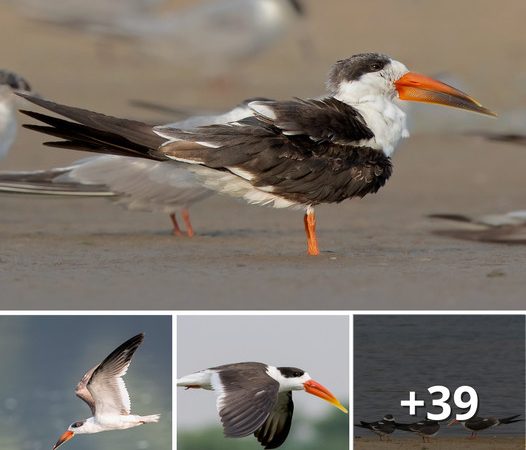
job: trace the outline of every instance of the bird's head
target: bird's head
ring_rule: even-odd
[[[329,74],[327,85],[330,94],[342,101],[352,105],[372,100],[379,97],[437,104],[458,108],[494,116],[495,114],[483,106],[476,100],[460,90],[434,79],[414,72],[410,72],[404,64],[385,55],[374,53],[363,53],[339,61],[333,65]]]
[[[383,416],[383,421],[392,422],[394,422],[395,418],[394,420],[394,417],[390,414]]]
[[[25,79],[19,75],[13,72],[5,70],[0,70],[0,86],[4,86],[9,88],[12,90],[17,90],[31,92],[31,87]]]
[[[301,1],[302,0],[287,0],[288,2],[291,6],[294,12],[299,16],[303,16],[305,13],[305,8]]]
[[[54,446],[52,450],[56,449],[63,444],[73,438],[75,434],[83,434],[85,431],[85,425],[86,421],[78,421],[71,424],[68,428],[60,437]]]
[[[314,395],[330,403],[337,408],[346,413],[348,412],[347,410],[327,388],[312,379],[309,374],[301,369],[290,367],[278,367],[277,369],[279,373],[281,390],[303,390],[310,394]]]

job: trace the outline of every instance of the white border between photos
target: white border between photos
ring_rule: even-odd
[[[106,316],[172,316],[172,445],[173,449],[177,449],[177,388],[176,384],[177,372],[177,316],[184,316],[291,316],[343,316],[348,317],[349,323],[349,436],[349,450],[353,450],[354,440],[353,428],[354,424],[352,409],[354,398],[354,353],[353,338],[354,316],[363,315],[501,315],[526,316],[526,310],[457,310],[415,310],[336,310],[332,311],[322,310],[312,310],[304,311],[286,310],[282,311],[274,310],[195,310],[149,310],[145,311],[139,310],[94,310],[50,310],[8,311],[0,311],[0,316],[65,316],[69,315]]]

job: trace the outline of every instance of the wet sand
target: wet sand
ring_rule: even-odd
[[[317,209],[321,257],[306,257],[302,213],[250,206],[227,198],[215,197],[194,206],[191,213],[198,236],[192,239],[171,237],[169,219],[163,215],[127,211],[102,199],[80,200],[0,196],[0,295],[2,308],[71,309],[199,309],[298,309],[524,309],[524,271],[526,264],[526,247],[458,240],[434,232],[458,226],[428,219],[426,214],[442,212],[467,212],[473,214],[524,208],[526,149],[463,136],[418,133],[402,144],[394,159],[394,176],[377,195]],[[375,50],[389,53],[421,72],[432,74],[447,70],[469,81],[469,90],[486,105],[498,111],[524,106],[526,67],[522,18],[526,13],[526,4],[517,0],[503,8],[491,1],[450,2],[453,15],[442,5],[400,0],[363,4],[335,1],[332,9],[309,1],[313,17],[307,27],[316,32],[315,53],[306,59],[298,49],[294,36],[242,68],[238,83],[225,90],[197,83],[192,75],[165,63],[138,59],[128,43],[111,43],[16,17],[8,7],[0,5],[0,50],[3,66],[21,72],[46,97],[116,115],[155,120],[152,114],[132,108],[127,100],[139,98],[185,108],[226,108],[249,96],[262,95],[280,98],[315,95],[323,91],[322,81],[331,62],[358,51]],[[41,147],[42,137],[23,129],[11,154],[0,162],[0,170],[35,169],[70,163],[84,154]],[[390,19],[378,23],[378,8]],[[464,17],[469,17],[470,30],[466,33]],[[492,119],[480,118],[481,129]]]
[[[363,438],[355,439],[354,444],[354,450],[408,450],[417,449],[422,450],[426,449],[441,450],[523,450],[525,441],[523,437],[496,437],[480,436],[475,439],[468,439],[465,437],[437,437],[428,443],[423,443],[421,439],[417,438],[411,439],[393,438],[392,441],[381,441],[377,438]]]

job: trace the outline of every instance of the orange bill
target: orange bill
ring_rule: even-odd
[[[484,115],[496,116],[496,114],[484,107],[475,99],[463,92],[451,86],[418,73],[408,72],[395,82],[396,89],[401,100],[421,102],[438,104],[462,109],[476,112]]]
[[[71,439],[74,435],[74,433],[73,432],[68,430],[69,431],[64,432],[56,443],[53,447],[53,450],[57,449],[60,446]]]
[[[320,384],[313,380],[310,380],[304,383],[304,387],[305,391],[322,399],[328,402],[345,413],[348,413],[348,411],[336,398],[329,390]]]

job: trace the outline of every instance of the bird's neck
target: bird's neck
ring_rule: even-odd
[[[347,104],[357,110],[363,117],[367,125],[374,135],[372,139],[360,141],[359,145],[366,146],[383,151],[386,156],[391,156],[394,152],[401,139],[409,136],[409,132],[407,128],[407,116],[394,97],[364,93],[357,91],[339,90],[333,97]]]
[[[94,417],[89,417],[91,418],[86,419],[81,427],[79,427],[75,430],[75,434],[91,434],[100,432],[105,430],[96,420]]]

